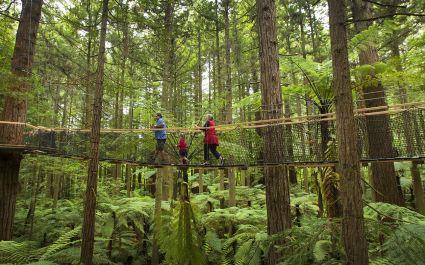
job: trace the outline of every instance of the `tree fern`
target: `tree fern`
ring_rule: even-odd
[[[81,226],[79,226],[74,229],[64,234],[57,240],[52,244],[45,248],[45,249],[44,253],[40,256],[39,260],[45,260],[52,255],[62,249],[72,244],[80,241],[81,240],[75,241],[71,241],[72,239],[81,233]]]
[[[404,264],[419,265],[424,264],[425,258],[425,222],[420,224],[404,224],[399,227],[386,241],[383,246],[383,250],[387,258],[392,262],[396,264]]]
[[[321,262],[325,260],[326,256],[331,252],[331,242],[328,240],[320,240],[316,242],[313,251],[314,257],[317,262]]]
[[[38,259],[39,253],[31,242],[20,243],[12,241],[0,241],[0,263],[26,264],[32,261],[36,261]]]

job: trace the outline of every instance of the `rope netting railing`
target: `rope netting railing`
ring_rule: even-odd
[[[220,142],[218,150],[226,160],[226,166],[244,166],[269,164],[263,158],[263,131],[268,127],[275,126],[275,132],[282,134],[283,143],[277,144],[276,149],[269,151],[283,153],[284,160],[278,163],[334,163],[337,159],[337,143],[335,133],[335,113],[324,113],[324,114],[301,116],[269,120],[261,120],[215,126]],[[358,140],[358,154],[363,161],[408,159],[422,159],[425,155],[425,101],[361,109],[355,110]],[[0,130],[13,128],[24,131],[24,142],[12,145],[5,142],[0,142],[0,149],[20,148],[27,152],[37,152],[51,155],[81,159],[88,159],[90,149],[90,130],[75,128],[48,128],[22,123],[0,121]],[[153,165],[156,142],[154,138],[154,131],[159,129],[144,128],[132,129],[109,129],[105,128],[101,130],[100,143],[100,160],[118,163],[132,163],[144,165]],[[178,164],[180,160],[177,146],[180,134],[184,134],[188,145],[188,158],[191,165],[198,165],[204,162],[204,134],[199,127],[186,128],[180,127],[167,128],[167,139],[165,147],[165,159],[164,164]],[[380,139],[382,144],[391,146],[380,146]]]

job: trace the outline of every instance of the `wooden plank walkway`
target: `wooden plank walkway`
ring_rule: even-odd
[[[290,161],[278,163],[264,163],[260,161],[256,163],[246,164],[234,163],[236,164],[228,163],[224,165],[213,165],[191,164],[185,165],[173,163],[164,163],[158,164],[139,161],[134,160],[100,157],[99,161],[115,164],[125,164],[143,167],[152,167],[156,168],[160,167],[169,166],[181,168],[196,168],[213,169],[236,168],[245,169],[249,167],[284,166],[302,168],[311,168],[337,166],[338,162],[337,160],[331,161]],[[6,153],[7,152],[18,152],[23,154],[44,155],[55,157],[59,157],[77,160],[89,160],[89,156],[66,154],[57,149],[44,147],[39,147],[23,145],[14,145],[0,144],[0,152]],[[425,155],[419,155],[421,156],[403,157],[382,158],[372,159],[360,159],[361,164],[375,162],[414,162],[425,163]]]

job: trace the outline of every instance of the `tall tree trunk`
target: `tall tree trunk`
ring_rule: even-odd
[[[118,113],[119,111],[118,119],[117,128],[123,128],[123,118],[124,114],[123,111],[124,107],[125,85],[125,80],[127,69],[127,61],[129,54],[129,42],[130,38],[129,34],[128,15],[128,3],[122,3],[123,15],[122,29],[121,30],[123,34],[122,54],[121,63],[121,73],[119,85],[120,85],[119,92],[119,96]]]
[[[218,8],[219,10],[218,0],[215,0],[215,48],[216,58],[214,67],[215,69],[216,84],[215,91],[215,95],[214,99],[218,104],[219,114],[219,120],[221,120],[225,117],[224,114],[223,104],[219,101],[217,102],[217,98],[218,98],[223,95],[223,91],[221,77],[221,70],[220,49],[220,36],[219,15]]]
[[[394,156],[394,151],[393,147],[389,116],[383,115],[366,116],[366,125],[369,142],[369,155],[371,159],[390,158]],[[401,193],[399,192],[394,165],[393,163],[371,162],[376,201],[378,201],[400,205],[404,205],[404,200]],[[366,107],[387,106],[385,95],[385,89],[379,79],[370,81],[364,80],[363,90]],[[372,21],[364,21],[369,19],[373,16],[370,2],[359,0],[352,0],[352,11],[355,22],[355,28],[357,33],[361,33],[372,25]],[[378,53],[376,47],[369,44],[359,54],[359,59],[360,65],[373,65],[379,61]],[[373,79],[377,78],[375,73],[372,71],[367,75]]]
[[[16,78],[16,82],[10,84],[7,89],[9,93],[4,98],[4,103],[1,117],[3,121],[22,122],[26,122],[27,108],[27,102],[22,95],[30,90],[31,86],[30,83],[26,82],[26,78],[30,78],[32,74],[32,68],[35,51],[36,38],[41,15],[41,9],[43,4],[43,0],[27,0],[22,3],[22,8],[11,65],[12,66],[11,73]],[[19,187],[19,173],[22,154],[16,152],[0,151],[0,240],[11,240],[13,232],[13,224],[16,206],[16,198]],[[0,125],[0,143],[14,145],[19,145],[23,143],[24,126],[20,125]]]
[[[292,126],[293,125],[289,124],[285,126],[285,139],[286,151],[288,156],[288,160],[293,161],[294,157],[294,152],[292,134]],[[291,122],[291,109],[289,95],[284,97],[284,116],[287,122]],[[291,184],[297,184],[296,172],[294,167],[289,167],[289,179]],[[285,40],[287,52],[291,55],[292,49],[290,39],[290,34],[288,31],[285,35]],[[289,74],[292,84],[296,84],[297,82],[295,74],[291,65],[291,69]]]
[[[86,71],[85,90],[86,88],[85,95],[84,104],[83,127],[85,128],[89,128],[92,122],[92,104],[94,96],[94,93],[92,85],[92,75],[91,66],[92,60],[93,30],[93,18],[91,8],[91,0],[86,0],[86,10],[88,17],[88,24],[89,26],[87,34],[87,48],[86,67],[87,67]]]
[[[357,150],[357,145],[351,88],[350,85],[350,77],[347,42],[346,13],[345,1],[335,0],[328,0],[330,32],[333,73],[333,87],[336,100],[336,133],[338,142],[339,162],[337,170],[341,177],[341,196],[343,209],[342,230],[343,242],[346,255],[346,264],[359,265],[368,264],[368,249],[365,234],[363,215],[362,192],[360,182],[360,165]]]
[[[108,4],[109,0],[102,0],[102,13],[100,35],[99,45],[98,64],[96,80],[96,85],[94,101],[90,144],[91,144],[90,153],[90,157],[88,165],[88,175],[85,196],[84,217],[82,231],[82,239],[80,263],[87,265],[91,265],[92,263],[94,245],[95,219],[97,185],[99,154],[100,132],[102,112],[103,90],[105,55],[105,47],[108,16]]]
[[[31,241],[32,236],[34,220],[36,204],[37,200],[37,195],[39,191],[40,187],[41,177],[42,171],[40,167],[39,163],[36,162],[34,167],[33,172],[31,187],[31,199],[27,215],[26,217],[24,229],[27,234],[27,230],[28,232],[28,236]],[[29,232],[27,228],[29,224]]]
[[[321,169],[320,168],[321,179],[322,185],[321,186],[325,200],[326,204],[327,218],[334,218],[342,216],[342,208],[340,200],[340,196],[339,191],[337,185],[337,180],[334,175],[335,167],[326,167]],[[331,140],[330,124],[329,121],[321,121],[319,125],[320,125],[321,144],[321,155],[320,159],[323,161],[326,161],[330,159],[328,156],[329,151],[329,144]],[[319,109],[320,114],[325,114],[329,113],[330,106],[322,105]]]
[[[174,69],[175,50],[174,48],[175,44],[174,29],[174,0],[167,0],[163,2],[165,4],[164,8],[165,12],[164,19],[164,24],[165,54],[164,62],[163,75],[162,94],[161,99],[162,107],[170,110],[170,99],[172,98],[174,86],[173,85],[174,73],[173,69]]]
[[[283,117],[281,88],[280,83],[279,60],[276,27],[276,9],[274,0],[257,0],[257,5],[259,32],[261,83],[261,88],[263,112],[263,119],[273,119]],[[268,234],[273,235],[279,233],[291,227],[289,186],[287,175],[287,170],[281,166],[266,166],[264,170],[266,186],[266,194]],[[283,142],[284,144],[283,130],[285,129],[280,126],[273,126],[264,129],[263,133],[264,141],[264,161],[267,163],[280,163],[285,162]],[[280,254],[272,247],[268,255],[268,264],[277,264]]]
[[[230,54],[231,50],[230,35],[229,31],[230,25],[229,18],[230,4],[230,0],[224,0],[223,5],[224,3],[224,16],[225,24],[224,22],[225,37],[226,57],[225,55],[226,78],[225,92],[226,97],[225,110],[225,117],[226,123],[232,123],[232,89],[231,66],[231,56]]]
[[[413,191],[415,196],[415,206],[417,211],[422,214],[425,214],[425,197],[419,169],[416,160],[411,163],[410,173],[411,171]],[[414,141],[415,137],[414,137],[413,133],[417,133],[418,128],[414,124],[414,118],[409,111],[402,112],[403,124],[403,129],[404,137],[406,141],[407,151],[409,156],[415,155]],[[398,72],[402,72],[403,68],[401,63],[399,43],[399,39],[395,39],[391,46],[392,55],[396,62],[396,69]],[[407,103],[407,89],[399,84],[400,103],[402,104]],[[417,146],[421,146],[420,142],[416,142]],[[398,0],[392,3],[397,4]],[[414,128],[412,131],[412,127]]]
[[[197,33],[197,68],[196,75],[195,96],[195,120],[197,120],[198,121],[201,116],[202,110],[202,68],[203,70],[202,63],[202,51],[201,34],[201,30],[202,29],[198,28]]]
[[[155,193],[155,199],[154,222],[154,233],[152,247],[152,257],[151,264],[154,265],[158,265],[159,263],[159,253],[158,238],[162,223],[162,210],[161,206],[162,204],[163,190],[163,186],[164,168],[160,168],[157,172],[156,176]]]

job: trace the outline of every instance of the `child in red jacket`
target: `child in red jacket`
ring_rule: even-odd
[[[188,157],[187,159],[188,151],[188,146],[185,137],[186,136],[182,133],[180,136],[179,142],[177,146],[179,148],[179,152],[180,160],[182,164],[187,164],[188,162]]]

